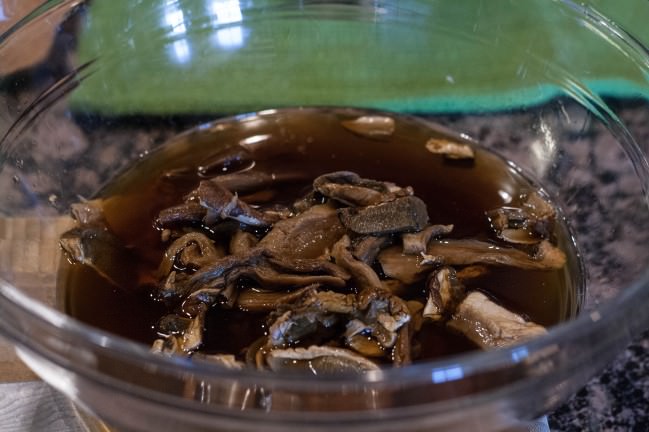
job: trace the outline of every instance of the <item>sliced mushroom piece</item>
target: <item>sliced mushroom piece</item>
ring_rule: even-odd
[[[536,235],[528,228],[527,224],[529,220],[529,215],[523,210],[519,208],[509,207],[504,207],[486,212],[487,217],[490,223],[492,229],[499,238],[510,243],[517,244],[534,244],[539,242],[543,239],[540,236]]]
[[[225,286],[221,287],[213,288],[204,288],[191,292],[182,303],[181,308],[182,312],[193,317],[199,315],[204,308],[216,304],[222,300],[224,306],[232,307],[236,301],[236,296],[237,292],[232,290],[227,290]]]
[[[344,287],[350,276],[344,269],[330,262],[320,259],[299,259],[281,258],[276,254],[256,247],[247,256],[239,257],[230,255],[198,271],[191,276],[190,283],[193,289],[208,288],[225,290],[229,292],[237,291],[238,282],[243,278],[256,281],[263,289],[279,289],[295,287],[301,287],[313,284],[320,284],[340,288]]]
[[[245,350],[245,362],[246,366],[255,368],[259,369],[263,369],[265,365],[264,359],[267,352],[266,350],[268,346],[268,340],[267,336],[262,336],[250,344]]]
[[[269,337],[268,342],[270,346],[279,346],[293,343],[308,335],[315,333],[320,329],[330,328],[339,322],[342,318],[353,313],[356,309],[355,298],[354,294],[344,294],[327,291],[312,291],[306,291],[300,300],[292,303],[280,305],[276,311],[270,314]]]
[[[417,255],[426,251],[427,246],[431,239],[441,236],[450,234],[452,231],[454,226],[452,224],[448,225],[441,225],[432,225],[416,233],[410,233],[402,234],[403,250],[403,254],[413,254]]]
[[[567,259],[565,253],[548,241],[544,240],[538,244],[536,248],[533,252],[533,259],[537,262],[542,263],[546,268],[559,269],[565,265]]]
[[[370,115],[368,116],[362,116],[352,120],[346,120],[341,122],[341,125],[345,128],[358,135],[371,138],[386,138],[393,134],[395,129],[395,122],[393,118],[386,116]]]
[[[331,291],[307,291],[302,302],[303,306],[322,309],[323,311],[349,315],[356,311],[356,297],[352,294],[344,294]]]
[[[337,264],[349,272],[356,283],[357,287],[361,290],[380,290],[382,286],[379,277],[369,265],[354,258],[348,249],[351,243],[349,236],[345,235],[333,246],[332,252],[332,256],[335,260]]]
[[[213,242],[204,234],[197,232],[188,233],[177,239],[168,247],[162,260],[158,271],[160,275],[168,275],[175,264],[185,268],[188,267],[198,269],[224,256],[224,252],[221,248],[217,248]]]
[[[527,230],[522,228],[520,229],[505,229],[501,231],[498,235],[498,237],[507,242],[513,244],[530,245],[538,243],[542,240],[535,236]]]
[[[378,256],[378,260],[385,275],[402,281],[406,284],[410,284],[422,279],[432,266],[441,265],[463,266],[477,264],[500,266],[507,266],[530,270],[547,270],[560,269],[565,265],[566,257],[562,251],[547,241],[542,241],[530,254],[514,248],[502,247],[486,242],[475,240],[444,240],[442,241],[433,241],[428,245],[426,259],[412,255],[405,255],[399,248],[395,246],[384,249]]]
[[[138,279],[136,266],[137,260],[133,253],[127,248],[122,243],[106,226],[94,225],[81,225],[62,234],[59,243],[68,259],[73,263],[87,266],[91,268],[117,288],[124,290],[134,289],[137,285]]]
[[[553,206],[536,192],[523,195],[521,207],[514,207],[506,206],[493,210],[487,212],[486,214],[493,230],[499,238],[508,242],[516,244],[534,244],[550,237],[554,229],[556,217],[556,212]]]
[[[288,219],[295,216],[295,213],[289,208],[283,205],[277,204],[265,207],[264,206],[263,212],[265,216],[271,220],[277,221],[281,220]]]
[[[372,265],[380,251],[392,243],[392,239],[387,236],[365,236],[355,239],[352,243],[352,256],[368,265]]]
[[[450,267],[443,267],[430,274],[427,282],[428,296],[426,304],[423,311],[423,317],[433,321],[442,321],[453,313],[455,309],[465,295],[465,288],[458,280],[454,269]]]
[[[243,278],[257,282],[260,286],[266,289],[280,289],[297,287],[301,287],[313,284],[319,284],[332,287],[343,288],[346,284],[346,280],[338,276],[329,274],[287,273],[281,271],[266,263],[260,265],[239,267],[231,271],[224,277],[223,281],[216,281],[210,282],[211,287],[216,287],[222,284],[236,286],[238,281]]]
[[[277,271],[283,272],[316,275],[320,274],[324,275],[328,275],[342,279],[346,281],[352,276],[342,267],[331,262],[326,259],[318,258],[313,259],[307,258],[292,258],[280,255],[273,252],[266,252],[267,260]]]
[[[173,271],[171,271],[167,277],[160,283],[156,294],[158,298],[168,300],[176,298],[183,298],[190,294],[191,290],[191,287],[189,283],[189,278],[186,274]]]
[[[230,240],[229,249],[230,254],[238,256],[242,256],[246,254],[253,248],[257,245],[258,241],[256,237],[252,234],[241,230],[237,230],[232,236]]]
[[[276,222],[269,233],[261,239],[258,245],[285,257],[315,258],[323,255],[326,250],[330,250],[334,243],[345,233],[345,229],[341,224],[335,208],[328,205],[317,205],[294,217]]]
[[[489,269],[486,265],[478,264],[467,266],[461,269],[456,272],[457,279],[462,283],[465,283],[483,277],[489,273]]]
[[[428,217],[426,205],[421,199],[413,196],[409,196],[396,199],[392,201],[371,206],[356,208],[343,208],[338,211],[342,224],[347,228],[358,234],[363,234],[382,235],[405,232],[417,232],[424,228],[428,222]]]
[[[246,203],[240,200],[237,195],[232,194],[230,191],[219,185],[208,181],[201,181],[197,189],[191,195],[196,197],[201,205],[207,209],[207,214],[204,220],[206,224],[211,225],[223,219],[229,218],[250,226],[270,226],[274,221],[261,212],[251,207]]]
[[[399,329],[392,353],[393,366],[400,367],[412,363],[411,343],[412,335],[412,329],[410,325],[404,325]]]
[[[527,321],[520,316],[498,305],[483,294],[477,291],[473,291],[459,304],[452,318],[446,325],[460,332],[483,349],[495,348],[508,346],[540,336],[546,333],[546,329],[538,324]]]
[[[243,362],[236,360],[236,356],[229,354],[216,354],[210,355],[200,354],[196,353],[198,354],[194,354],[193,358],[198,358],[220,366],[227,369],[236,370],[241,370],[246,366]]]
[[[267,251],[261,248],[254,248],[246,254],[242,256],[230,255],[224,257],[216,260],[210,264],[203,267],[191,276],[190,281],[190,285],[196,289],[207,286],[214,286],[223,282],[222,278],[227,273],[236,268],[246,266],[253,266],[263,262],[267,259]],[[219,283],[213,283],[214,280]]]
[[[304,196],[298,199],[292,204],[291,208],[297,213],[302,213],[314,206],[324,204],[325,198],[311,190]]]
[[[553,231],[556,218],[556,209],[536,191],[527,194],[523,203],[523,207],[532,217],[528,224],[533,232],[544,238],[548,238]]]
[[[167,337],[173,335],[181,335],[191,326],[192,319],[174,314],[169,314],[162,317],[158,322],[156,327],[159,335]]]
[[[156,354],[160,354],[170,356],[174,354],[185,354],[182,349],[182,336],[173,335],[168,337],[160,338],[156,339],[153,343],[150,352]]]
[[[480,264],[509,266],[532,270],[557,269],[562,267],[565,263],[565,254],[547,241],[531,255],[518,249],[502,247],[486,242],[475,240],[449,240],[445,241],[434,241],[428,245],[427,253],[440,259],[445,265],[463,265]]]
[[[371,332],[372,337],[376,339],[384,348],[392,348],[397,340],[397,331],[404,325],[410,321],[410,314],[407,305],[399,297],[391,295],[388,292],[375,290],[374,291],[364,290],[358,295],[358,310],[357,314],[358,318],[367,325]]]
[[[410,313],[411,318],[410,322],[414,331],[414,332],[418,332],[421,328],[423,324],[423,312],[425,305],[418,301],[414,300],[406,301],[406,304]]]
[[[87,201],[71,204],[71,213],[74,219],[81,225],[98,224],[105,224],[105,219],[103,211],[102,199],[96,199]]]
[[[304,308],[303,310],[295,311],[288,310],[275,319],[268,329],[268,345],[272,347],[289,345],[298,341],[308,335],[314,334],[322,329],[331,328],[340,321],[340,316],[334,313],[312,308]]]
[[[354,351],[366,357],[372,357],[377,358],[386,356],[386,349],[372,337],[357,334],[350,337],[346,340],[346,345]]]
[[[375,363],[347,349],[321,346],[311,346],[307,348],[276,349],[269,352],[266,357],[266,361],[271,370],[276,372],[281,371],[298,371],[309,372],[315,375],[321,375],[359,373],[366,373],[372,371],[376,371],[380,369]]]
[[[307,291],[316,289],[319,285],[313,284],[296,290],[291,292],[265,291],[254,289],[248,289],[240,290],[236,301],[236,305],[239,309],[252,312],[268,312],[276,309],[281,305],[289,304],[301,298]]]
[[[182,204],[164,209],[159,212],[156,222],[159,227],[166,227],[202,223],[207,213],[207,209],[196,202],[187,202]]]
[[[188,353],[196,350],[203,344],[203,337],[207,307],[202,307],[195,315],[182,335],[182,347],[183,351]]]
[[[346,338],[350,338],[353,336],[364,334],[368,335],[371,331],[371,328],[366,324],[362,321],[358,319],[352,319],[347,322],[345,331],[344,336]]]
[[[413,194],[412,187],[401,188],[392,183],[362,178],[357,174],[349,171],[339,171],[322,175],[314,180],[313,184],[314,190],[326,197],[333,199],[347,205],[354,206],[366,206],[373,205],[394,200],[395,198],[409,196]]]
[[[464,143],[449,140],[445,138],[431,138],[426,143],[426,149],[432,153],[436,154],[440,154],[449,159],[474,159],[475,153],[471,145]]]

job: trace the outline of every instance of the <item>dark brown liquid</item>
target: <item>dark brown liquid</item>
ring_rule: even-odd
[[[417,196],[427,203],[431,223],[455,225],[451,237],[462,238],[493,239],[484,212],[509,204],[509,198],[534,190],[531,184],[501,158],[485,150],[478,150],[474,162],[449,161],[428,151],[424,144],[432,137],[445,136],[421,121],[405,117],[393,117],[396,121],[396,131],[389,137],[371,138],[355,134],[341,126],[341,120],[354,119],[363,113],[350,110],[310,110],[282,110],[199,128],[179,136],[142,160],[116,179],[101,192],[108,224],[115,234],[136,252],[140,277],[135,286],[116,289],[91,270],[79,265],[65,265],[60,275],[60,290],[64,295],[66,312],[94,326],[149,344],[156,338],[155,323],[166,312],[163,304],[154,300],[145,282],[155,282],[154,273],[164,253],[164,247],[153,221],[161,209],[178,203],[202,178],[243,169],[276,174],[299,173],[305,181],[277,185],[264,193],[273,197],[272,202],[291,203],[309,189],[313,178],[327,172],[342,170],[355,171],[363,177],[412,186]],[[577,261],[565,227],[559,225],[555,234],[559,244],[569,256],[569,265],[558,271],[526,271],[514,269],[497,269],[468,286],[488,293],[504,306],[542,325],[551,326],[576,314]],[[264,333],[263,320],[240,312],[214,309],[206,321],[205,352],[228,352],[236,354]],[[425,325],[417,338],[421,348],[421,358],[432,358],[470,350],[475,347],[467,340],[437,325]]]

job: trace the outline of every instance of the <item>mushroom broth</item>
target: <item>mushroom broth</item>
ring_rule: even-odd
[[[72,208],[79,225],[60,240],[67,256],[58,279],[67,313],[89,324],[153,346],[155,352],[205,356],[229,367],[253,366],[278,370],[288,363],[336,358],[338,363],[318,362],[325,370],[370,369],[375,364],[404,364],[482,348],[503,346],[544,333],[544,328],[574,316],[577,310],[578,264],[567,228],[545,196],[511,164],[462,136],[413,118],[354,110],[273,110],[204,126],[180,135],[136,163],[106,186],[96,199]]]

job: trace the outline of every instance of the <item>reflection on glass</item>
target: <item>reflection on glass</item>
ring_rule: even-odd
[[[537,175],[541,176],[545,174],[550,167],[555,156],[556,150],[556,141],[552,133],[550,126],[542,119],[539,125],[539,129],[542,136],[531,143],[531,153],[534,160]]]
[[[187,26],[184,14],[180,8],[176,0],[169,0],[165,3],[163,15],[164,24],[170,27],[169,35],[177,39],[169,46],[169,54],[172,60],[181,64],[189,62],[191,55],[191,50],[188,40],[185,36],[187,32]]]
[[[211,0],[211,14],[213,18],[213,23],[217,25],[241,22],[243,18],[240,6],[238,0]]]
[[[244,28],[239,25],[232,25],[230,24],[242,22],[243,18],[239,1],[237,0],[210,0],[208,4],[208,12],[211,17],[213,26],[217,29],[214,38],[215,43],[221,48],[228,49],[236,49],[243,46],[245,38]]]
[[[511,357],[514,362],[518,362],[528,357],[529,353],[526,347],[521,347],[512,351],[511,356]]]
[[[171,26],[170,35],[178,35],[185,34],[187,29],[184,20],[184,15],[182,11],[178,6],[177,1],[169,0],[165,5],[164,12],[164,16],[165,24]]]
[[[190,60],[191,54],[189,45],[186,38],[184,38],[173,42],[172,47],[174,57],[177,62],[182,63],[186,63]]]
[[[463,369],[459,366],[453,366],[441,369],[436,369],[432,371],[432,381],[435,383],[440,383],[444,382],[457,380],[463,378]]]
[[[511,203],[512,199],[511,191],[507,191],[502,189],[498,191],[499,196],[500,196],[504,203],[508,204]]]

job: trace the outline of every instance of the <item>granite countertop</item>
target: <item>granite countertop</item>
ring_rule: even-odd
[[[32,160],[23,160],[23,168],[40,163],[46,149],[56,148],[63,158],[72,161],[81,157],[99,161],[95,166],[88,166],[78,172],[71,189],[90,192],[98,186],[101,178],[121,165],[162,142],[172,134],[201,119],[185,119],[165,122],[162,126],[151,119],[131,119],[121,123],[114,119],[79,118],[68,114],[63,105],[53,109],[44,117],[40,127],[34,127],[33,131],[23,137],[33,149]],[[649,430],[649,332],[646,332],[626,348],[609,367],[548,416],[551,430],[567,432],[590,430],[640,431]],[[498,132],[506,129],[509,123],[519,124],[528,120],[510,113],[505,115],[495,115],[470,118],[459,116],[440,119],[452,127],[470,132],[487,144],[502,139]],[[629,108],[620,113],[627,123],[643,124],[648,111]],[[19,181],[30,181],[28,170],[19,176]],[[640,133],[647,134],[636,138],[649,140],[649,131],[642,127]],[[109,141],[111,146],[101,145]]]

